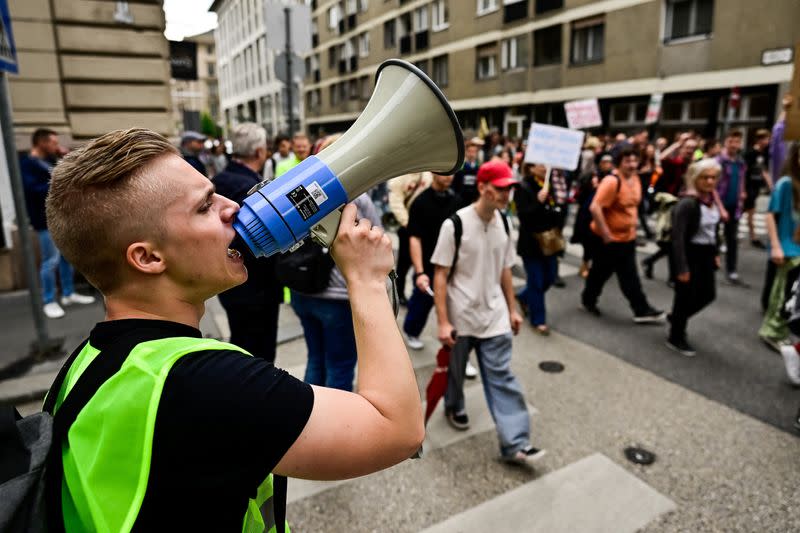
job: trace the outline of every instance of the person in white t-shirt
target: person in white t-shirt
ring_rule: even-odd
[[[508,223],[501,211],[507,207],[511,189],[517,182],[510,167],[501,160],[486,162],[478,170],[477,178],[479,197],[474,203],[456,212],[462,235],[457,239],[457,225],[453,218],[446,220],[442,226],[431,261],[435,265],[434,284],[434,297],[439,327],[439,341],[452,348],[445,399],[445,414],[451,426],[463,430],[469,427],[463,392],[466,365],[470,351],[475,348],[487,403],[496,425],[502,459],[514,463],[528,463],[543,456],[545,451],[533,447],[530,442],[530,418],[521,386],[511,371],[512,337],[518,333],[523,320],[516,307],[512,280],[511,267],[515,259],[515,243],[508,230]]]

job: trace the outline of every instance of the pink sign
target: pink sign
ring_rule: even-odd
[[[589,99],[572,101],[564,104],[568,125],[570,129],[581,129],[602,126],[602,120],[597,99]]]

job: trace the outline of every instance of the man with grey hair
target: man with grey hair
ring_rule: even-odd
[[[270,362],[274,362],[276,347],[279,310],[283,292],[276,280],[273,259],[258,259],[244,251],[244,261],[249,275],[246,282],[220,294],[219,299],[226,311],[231,332],[230,342],[244,348],[255,356],[262,357]],[[212,179],[217,193],[236,202],[241,205],[250,189],[261,181],[263,169],[268,156],[266,130],[254,123],[243,123],[234,127],[230,133],[232,145],[232,158],[226,168]],[[236,248],[243,251],[249,249],[244,245]]]

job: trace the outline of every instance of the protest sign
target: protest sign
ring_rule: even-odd
[[[663,93],[653,93],[651,97],[647,110],[645,121],[646,125],[654,124],[658,122],[661,110],[663,99]]]
[[[524,160],[527,163],[536,163],[567,170],[574,170],[578,165],[584,137],[584,132],[543,124],[533,123],[530,132]]]
[[[602,126],[602,121],[597,98],[592,99],[578,100],[565,103],[564,106],[569,128],[572,129],[578,129]]]

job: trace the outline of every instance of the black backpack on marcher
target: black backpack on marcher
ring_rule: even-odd
[[[276,277],[280,283],[293,290],[305,294],[315,294],[323,291],[328,287],[330,274],[334,266],[334,262],[327,249],[315,242],[311,238],[307,238],[303,244],[295,251],[280,255],[277,259],[275,269]]]

